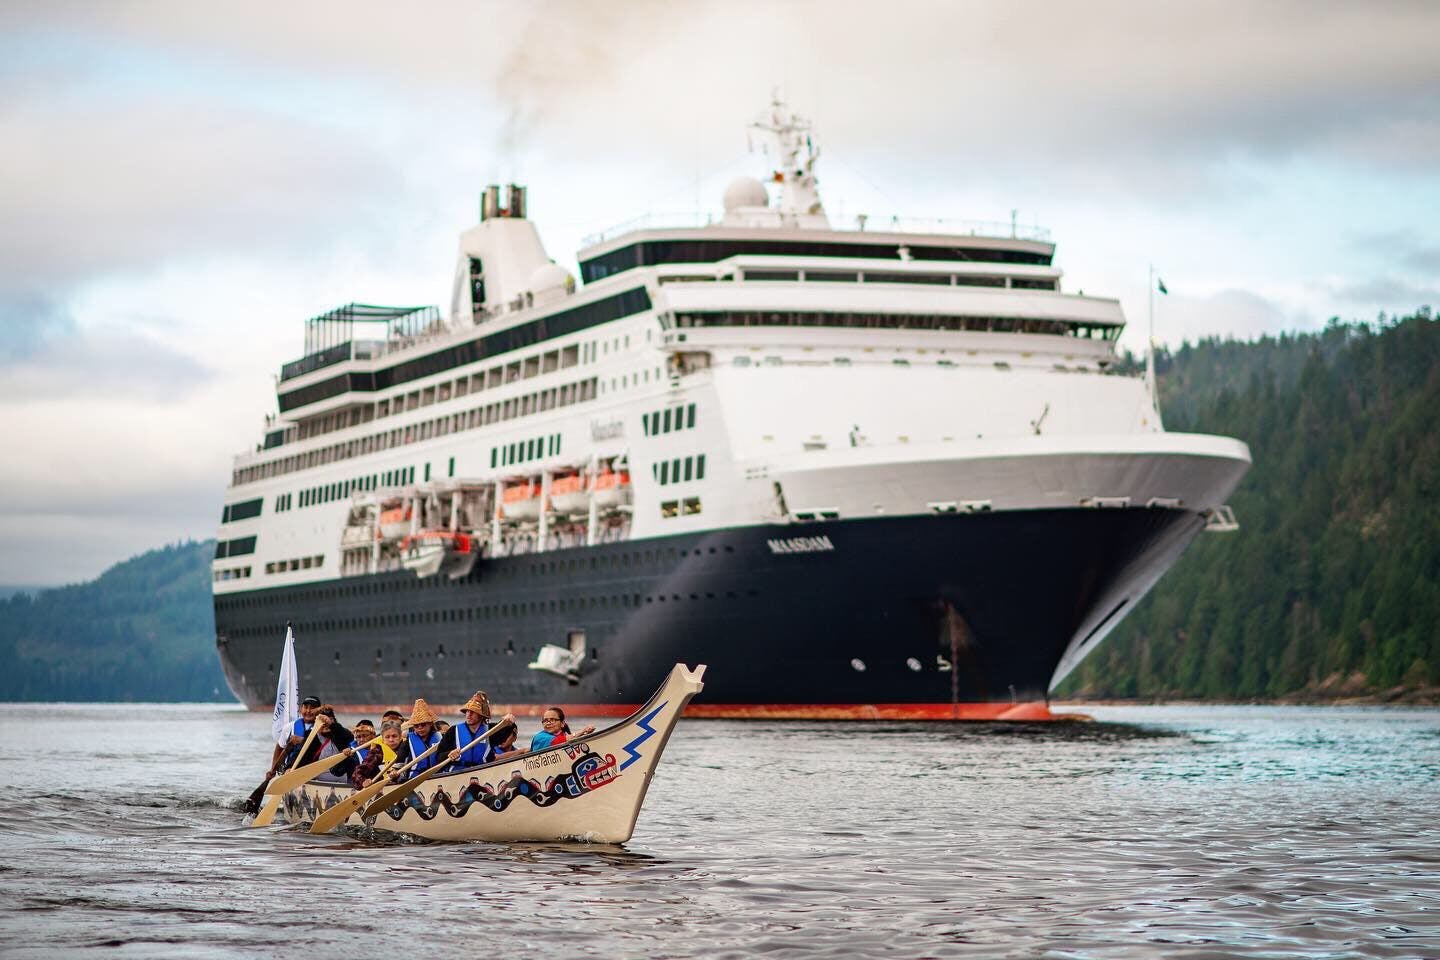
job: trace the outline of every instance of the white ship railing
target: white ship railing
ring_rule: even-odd
[[[847,219],[844,225],[836,220],[832,228],[837,231],[947,235],[1013,239],[1049,242],[1050,230],[1034,225],[1025,225],[1014,222],[961,219],[869,216],[862,214]],[[634,218],[585,237],[582,242],[584,247],[591,247],[630,233],[645,230],[699,228],[723,225],[723,215],[703,212],[682,213],[651,213]]]

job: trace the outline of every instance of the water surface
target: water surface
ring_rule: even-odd
[[[1437,957],[1440,945],[1440,711],[1373,708],[1213,707],[1097,707],[1095,724],[1037,725],[682,721],[664,755],[632,841],[624,845],[427,843],[354,833],[315,837],[283,827],[247,830],[237,807],[269,763],[268,716],[212,705],[102,706],[0,705],[0,780],[8,799],[0,811],[0,953],[7,957],[51,957],[61,951],[119,957],[365,956],[393,952],[691,957],[755,956],[1200,957]]]

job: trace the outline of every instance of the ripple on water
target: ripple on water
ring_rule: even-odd
[[[289,828],[247,829],[237,811],[268,757],[266,717],[187,707],[188,740],[152,750],[154,714],[139,708],[61,708],[31,730],[23,712],[0,713],[13,742],[83,743],[99,718],[132,752],[113,746],[84,763],[0,751],[0,781],[31,784],[0,809],[0,934],[8,955],[38,957],[99,946],[119,956],[272,955],[283,929],[289,954],[352,955],[410,928],[418,914],[435,919],[430,946],[437,952],[520,942],[561,955],[686,956],[1265,957],[1440,956],[1440,735],[1440,714],[1424,711],[1331,711],[1296,708],[1104,708],[1096,724],[1000,725],[685,722],[672,741],[630,844],[435,844],[359,829],[320,838]]]

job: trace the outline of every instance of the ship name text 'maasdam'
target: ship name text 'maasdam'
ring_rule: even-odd
[[[649,693],[648,663],[706,660],[714,696],[695,708],[721,715],[983,716],[1037,702],[1117,624],[1201,530],[1234,528],[1225,500],[1249,467],[1249,449],[1232,438],[1165,432],[1150,380],[1116,372],[1116,341],[1125,321],[1117,300],[1066,291],[1047,235],[1013,226],[869,219],[833,225],[820,198],[809,124],[775,103],[754,126],[770,161],[764,181],[741,177],[725,190],[722,215],[681,224],[643,220],[592,238],[578,256],[580,281],[550,259],[527,215],[524,187],[486,188],[477,225],[462,233],[446,307],[346,305],[305,322],[305,355],[281,368],[275,408],[255,449],[235,457],[213,564],[218,647],[232,687],[244,702],[263,705],[273,687],[275,632],[293,619],[310,672],[332,702],[381,705],[417,695],[462,701],[480,678],[523,710],[555,700],[621,713]]]

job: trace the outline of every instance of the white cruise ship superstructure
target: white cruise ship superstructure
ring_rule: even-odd
[[[526,213],[523,187],[487,188],[480,223],[460,236],[454,286],[445,309],[348,305],[306,322],[305,356],[284,366],[262,444],[236,458],[213,565],[217,644],[233,691],[255,708],[272,702],[285,623],[294,621],[305,688],[346,706],[460,702],[481,686],[519,712],[559,701],[588,714],[627,714],[675,661],[708,663],[707,702],[691,711],[731,717],[1043,718],[1049,691],[1127,614],[1199,532],[1234,528],[1225,500],[1250,466],[1248,447],[1233,438],[1165,432],[1149,379],[1116,372],[1116,341],[1125,321],[1117,300],[1063,291],[1048,237],[1023,228],[868,220],[838,229],[820,203],[808,126],[777,102],[757,124],[773,164],[766,183],[744,177],[725,190],[723,217],[681,226],[640,221],[594,239],[578,255],[582,284],[550,259]]]

